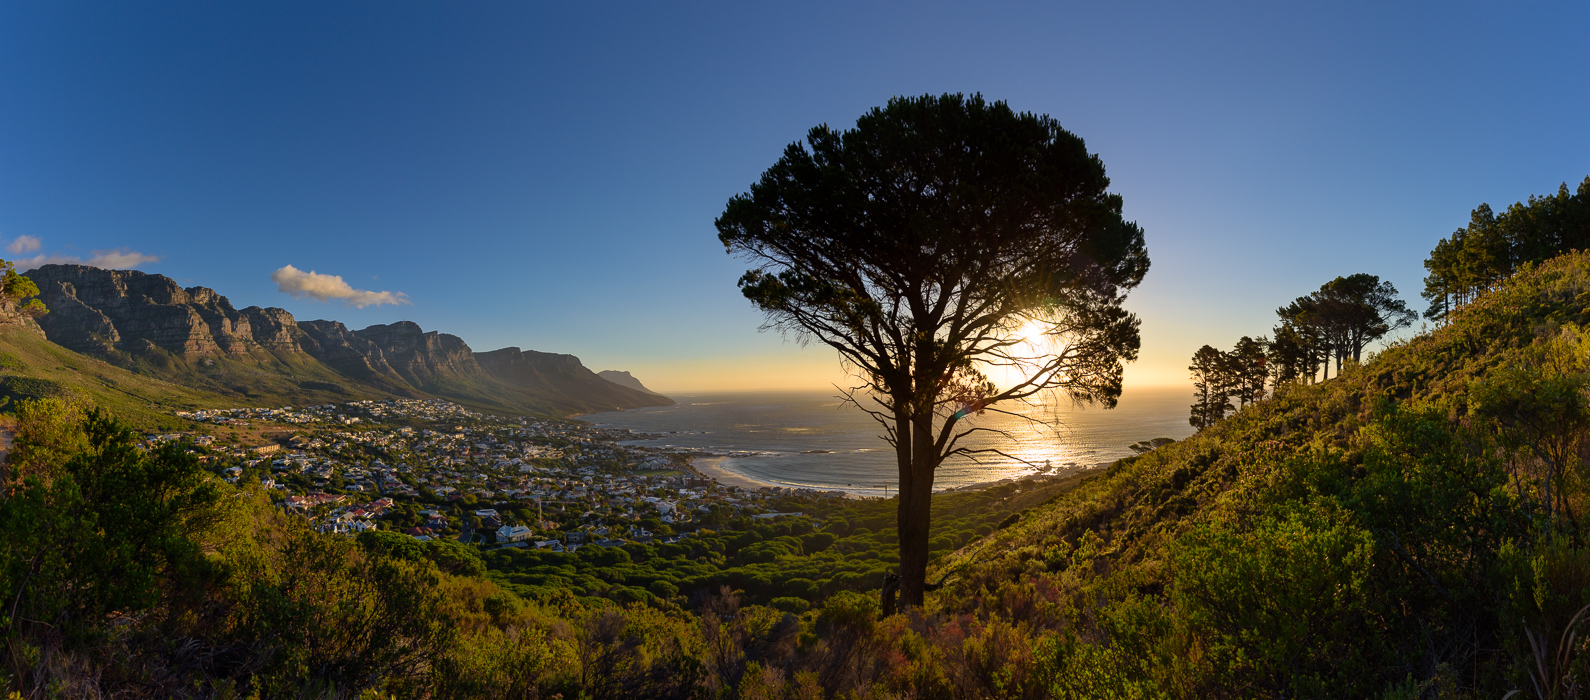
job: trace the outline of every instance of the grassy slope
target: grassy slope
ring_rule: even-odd
[[[1186,440],[1139,457],[1122,460],[1071,493],[1030,512],[1021,522],[966,547],[941,561],[937,569],[956,571],[954,592],[940,603],[952,607],[1042,570],[1054,551],[1071,551],[1090,530],[1102,539],[1102,555],[1094,566],[1106,570],[1134,569],[1149,590],[1169,579],[1164,546],[1202,521],[1226,521],[1243,517],[1244,494],[1267,488],[1278,465],[1324,446],[1351,451],[1354,437],[1377,401],[1446,400],[1455,417],[1466,410],[1465,397],[1469,386],[1557,327],[1568,324],[1590,326],[1590,253],[1568,254],[1516,275],[1505,287],[1458,311],[1448,325],[1388,348],[1365,363],[1322,385],[1291,387]]]
[[[525,371],[496,376],[449,377],[412,389],[395,377],[377,375],[360,377],[346,375],[306,354],[254,350],[250,356],[235,358],[216,356],[187,360],[163,350],[136,356],[120,353],[105,359],[140,374],[231,398],[234,405],[309,405],[367,399],[440,397],[476,410],[505,415],[562,416],[640,406],[665,405],[670,400],[610,383],[583,369],[580,374],[551,371],[531,364]]]
[[[115,364],[63,348],[21,323],[0,324],[0,392],[14,398],[76,394],[88,397],[128,422],[142,428],[177,426],[170,413],[176,410],[214,407],[308,405],[368,399],[438,396],[474,409],[509,415],[557,415],[610,409],[642,395],[647,405],[660,399],[598,379],[582,383],[563,377],[540,375],[504,378],[470,377],[427,388],[428,394],[350,378],[305,355],[258,350],[249,358],[208,357],[190,361],[162,351],[139,356],[119,355]],[[547,383],[545,387],[516,385],[539,380]]]
[[[191,388],[228,397],[236,404],[265,405],[308,405],[376,398],[391,398],[394,394],[367,383],[350,379],[307,355],[295,353],[275,353],[260,349],[248,357],[236,359],[220,356],[186,360],[163,350],[137,357],[119,357],[117,364],[143,375],[156,377]]]
[[[531,411],[564,415],[600,412],[633,407],[671,405],[671,399],[620,385],[601,378],[582,365],[565,363],[578,361],[563,355],[527,351],[508,363],[501,359],[502,350],[477,355],[489,376],[455,381],[451,385],[427,389],[442,395],[466,397],[475,396],[487,397],[502,404],[527,407]]]
[[[0,325],[0,386],[13,400],[27,396],[57,396],[74,395],[87,397],[125,422],[143,429],[170,428],[180,425],[171,412],[184,409],[234,406],[241,403],[237,398],[183,386],[123,369],[102,361],[73,352],[51,342],[35,331],[16,323]]]

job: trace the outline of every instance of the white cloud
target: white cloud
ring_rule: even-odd
[[[56,254],[42,254],[27,258],[19,258],[13,261],[17,269],[26,271],[48,264],[69,264],[111,269],[125,269],[159,261],[160,257],[145,254],[123,248],[111,250],[94,250],[91,257],[84,259],[80,257]],[[13,242],[8,248],[15,250],[22,240],[31,238],[31,250],[36,250],[41,245],[38,239],[25,236]]]
[[[299,298],[309,298],[321,301],[341,300],[345,305],[361,308],[373,305],[404,305],[409,304],[406,294],[401,292],[360,290],[352,288],[341,276],[321,274],[314,271],[304,272],[289,264],[271,273],[271,279],[277,284],[280,291]]]
[[[82,264],[97,267],[115,269],[125,269],[135,267],[147,263],[157,262],[161,258],[125,249],[117,250],[95,250],[92,257]]]
[[[37,237],[21,235],[6,247],[13,254],[19,254],[31,252],[38,250],[42,245],[41,240]]]

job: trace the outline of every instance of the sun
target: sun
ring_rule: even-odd
[[[1039,339],[1044,336],[1047,329],[1044,324],[1036,320],[1030,320],[1018,329],[1017,336],[1024,341],[1031,343]]]

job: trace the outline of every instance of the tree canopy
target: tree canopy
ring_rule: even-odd
[[[793,143],[749,191],[732,198],[715,224],[725,248],[756,266],[739,279],[742,292],[779,328],[834,348],[859,381],[849,398],[879,420],[898,457],[901,495],[899,511],[903,605],[920,605],[926,567],[928,506],[935,468],[949,455],[977,456],[962,440],[979,429],[958,424],[999,401],[1029,397],[1047,390],[1062,390],[1075,399],[1113,406],[1121,391],[1122,363],[1135,359],[1139,346],[1138,319],[1120,306],[1127,292],[1139,283],[1150,265],[1140,227],[1123,219],[1121,196],[1109,192],[1103,162],[1051,117],[1015,112],[1002,102],[988,103],[979,96],[945,95],[894,99],[862,116],[850,131],[816,126],[802,143]],[[981,370],[989,365],[1010,367],[1024,377],[1010,388],[997,389]],[[1033,334],[1049,345],[1034,353]],[[1033,324],[1042,329],[1038,334],[1016,332]]]
[[[8,305],[17,305],[18,311],[35,317],[48,312],[42,301],[34,297],[41,292],[31,279],[16,272],[14,263],[10,261],[0,260],[0,301]]]
[[[1422,296],[1431,304],[1424,315],[1431,320],[1444,319],[1450,311],[1498,284],[1524,264],[1543,261],[1570,250],[1590,248],[1590,177],[1585,178],[1574,193],[1563,182],[1555,195],[1530,196],[1528,201],[1513,204],[1498,216],[1487,203],[1472,210],[1470,223],[1437,243],[1424,264],[1428,272]]]
[[[1222,420],[1231,409],[1226,383],[1226,358],[1222,352],[1212,346],[1205,345],[1195,352],[1189,369],[1194,383],[1195,402],[1191,407],[1190,423],[1193,427],[1201,429]]]
[[[1347,357],[1360,362],[1364,348],[1393,331],[1410,325],[1417,317],[1400,298],[1393,284],[1365,272],[1330,280],[1314,292],[1276,310],[1291,341],[1305,342],[1312,347],[1298,355],[1326,361],[1325,376],[1329,377],[1329,359],[1334,356],[1338,370]],[[1278,328],[1277,338],[1283,334]]]

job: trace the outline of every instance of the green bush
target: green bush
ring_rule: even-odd
[[[647,587],[648,591],[659,598],[667,599],[675,597],[679,594],[679,587],[668,581],[659,579],[651,582]]]
[[[778,597],[771,600],[769,604],[771,607],[784,612],[798,615],[807,611],[811,606],[810,602],[802,598],[794,597]]]

